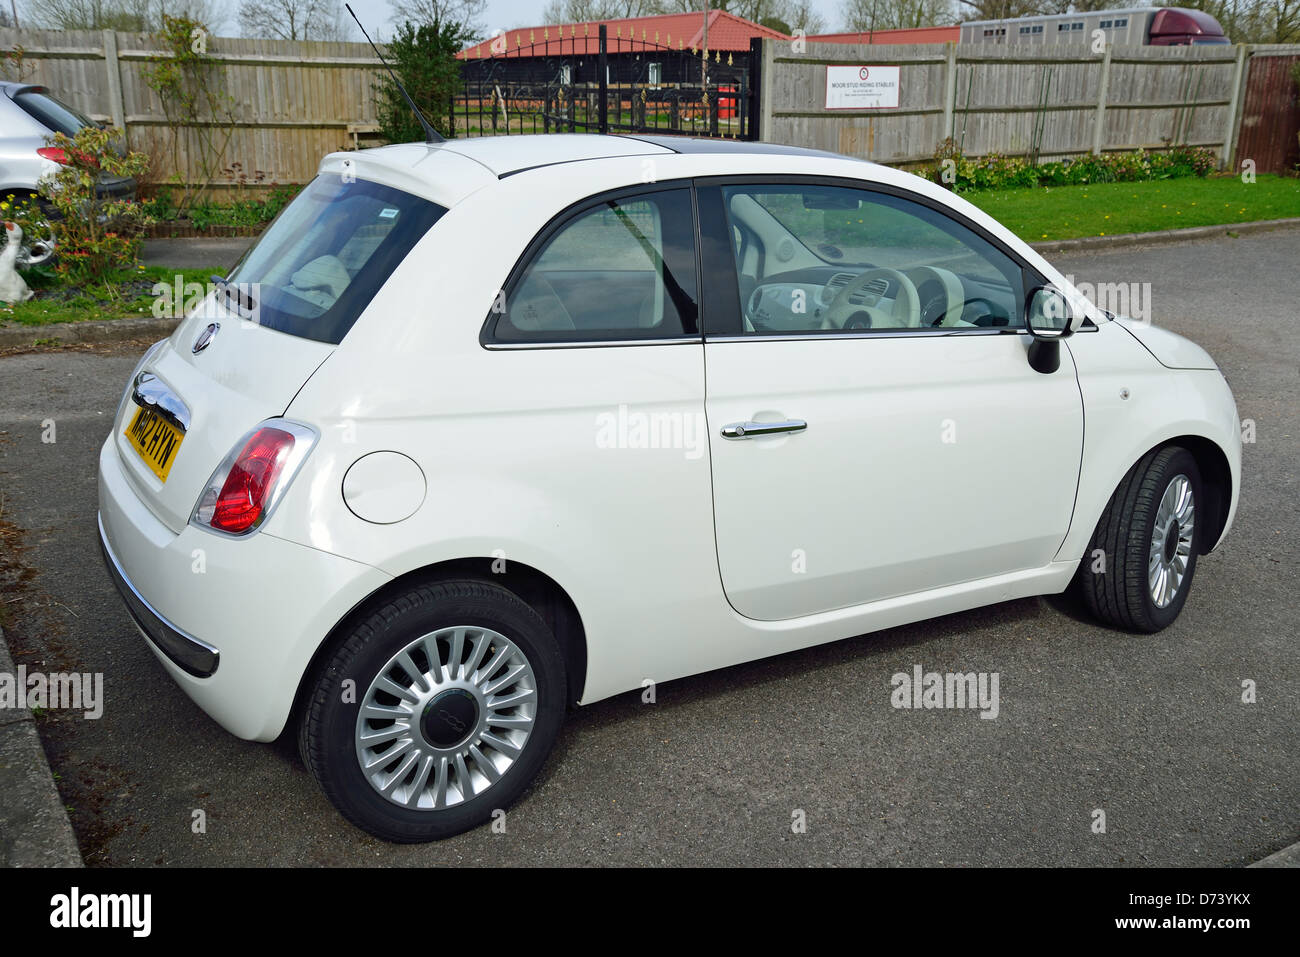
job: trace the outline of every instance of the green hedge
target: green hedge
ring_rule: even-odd
[[[1136,151],[1082,156],[1036,165],[1023,158],[992,154],[977,159],[965,156],[950,138],[941,143],[935,154],[934,163],[925,169],[926,177],[957,192],[975,190],[1158,180],[1192,176],[1204,177],[1217,167],[1216,152],[1203,147],[1176,146],[1165,152]]]

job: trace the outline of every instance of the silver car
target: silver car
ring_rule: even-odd
[[[73,137],[82,127],[97,125],[89,117],[59,101],[43,86],[0,81],[0,198],[14,197],[19,200],[36,197],[40,179],[58,169],[60,152],[49,147],[47,140],[57,131]],[[97,186],[97,197],[100,202],[136,198],[137,186],[135,179],[103,175]],[[39,265],[50,260],[55,252],[53,241],[46,237],[25,237],[18,264],[25,266]]]

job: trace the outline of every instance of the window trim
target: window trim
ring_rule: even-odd
[[[947,217],[975,234],[1006,256],[1020,269],[1026,288],[1047,284],[1048,280],[1006,243],[958,211],[936,200],[900,187],[858,179],[810,174],[746,174],[696,177],[695,188],[753,185],[813,185],[841,187],[883,194],[915,203]],[[726,292],[714,288],[717,283],[727,281],[735,290],[735,302],[739,307],[739,284],[733,252],[727,264],[717,263],[702,276],[700,294],[703,302],[701,332],[705,341],[800,341],[822,339],[917,337],[927,335],[961,336],[999,334],[1029,335],[1022,323],[1003,327],[977,327],[972,329],[926,328],[857,334],[841,332],[813,331],[776,336],[744,332],[742,312],[726,320],[727,332],[710,333],[708,303],[727,299]],[[722,214],[723,226],[730,227],[724,209],[706,210],[702,204],[697,204],[698,216]],[[1097,329],[1096,324],[1089,323],[1074,330],[1078,332]]]
[[[587,348],[687,344],[702,342],[703,278],[700,263],[700,217],[694,183],[689,177],[659,182],[638,184],[605,191],[585,197],[557,212],[529,242],[512,268],[501,290],[507,303],[518,287],[524,275],[555,235],[580,216],[613,200],[619,200],[669,191],[686,190],[690,197],[697,309],[696,332],[676,336],[648,339],[607,339],[603,338],[562,340],[504,341],[496,338],[496,328],[504,313],[495,312],[490,307],[479,333],[479,343],[482,348],[492,351],[523,349]]]

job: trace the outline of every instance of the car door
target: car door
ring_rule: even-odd
[[[1072,359],[1063,347],[1059,369],[1046,374],[1031,369],[1023,323],[1026,269],[992,239],[937,206],[895,193],[826,181],[732,179],[698,183],[706,286],[706,410],[714,486],[715,527],[722,584],[733,608],[754,620],[790,619],[1045,566],[1051,561],[1069,529],[1080,465],[1084,413]]]

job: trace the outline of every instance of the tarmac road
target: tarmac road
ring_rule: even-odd
[[[89,864],[298,865],[580,864],[1244,865],[1300,837],[1300,700],[1296,649],[1300,406],[1295,397],[1300,370],[1300,229],[1238,238],[1057,256],[1063,271],[1090,282],[1150,281],[1154,320],[1201,343],[1217,358],[1234,388],[1242,418],[1255,421],[1235,528],[1221,550],[1201,561],[1190,601],[1174,628],[1142,638],[1097,627],[1061,598],[1026,600],[947,617],[660,686],[654,706],[629,693],[573,714],[542,777],[507,816],[504,835],[485,828],[433,846],[395,847],[372,839],[345,823],[321,795],[287,738],[270,746],[241,742],[221,730],[174,686],[138,636],[100,564],[95,528],[96,456],[141,345],[0,357],[0,518],[23,527],[36,580],[8,606],[14,657],[31,668],[103,671],[108,702],[97,722],[54,712],[41,719],[42,735]],[[890,676],[919,664],[927,670],[999,672],[1001,703],[997,721],[966,711],[902,711],[889,707]],[[1257,703],[1240,701],[1245,679],[1257,682]],[[40,441],[46,419],[57,424],[57,442]],[[792,815],[806,812],[807,833],[792,833]],[[1096,809],[1106,811],[1106,833],[1092,832]],[[207,833],[194,832],[195,810],[204,811]]]

